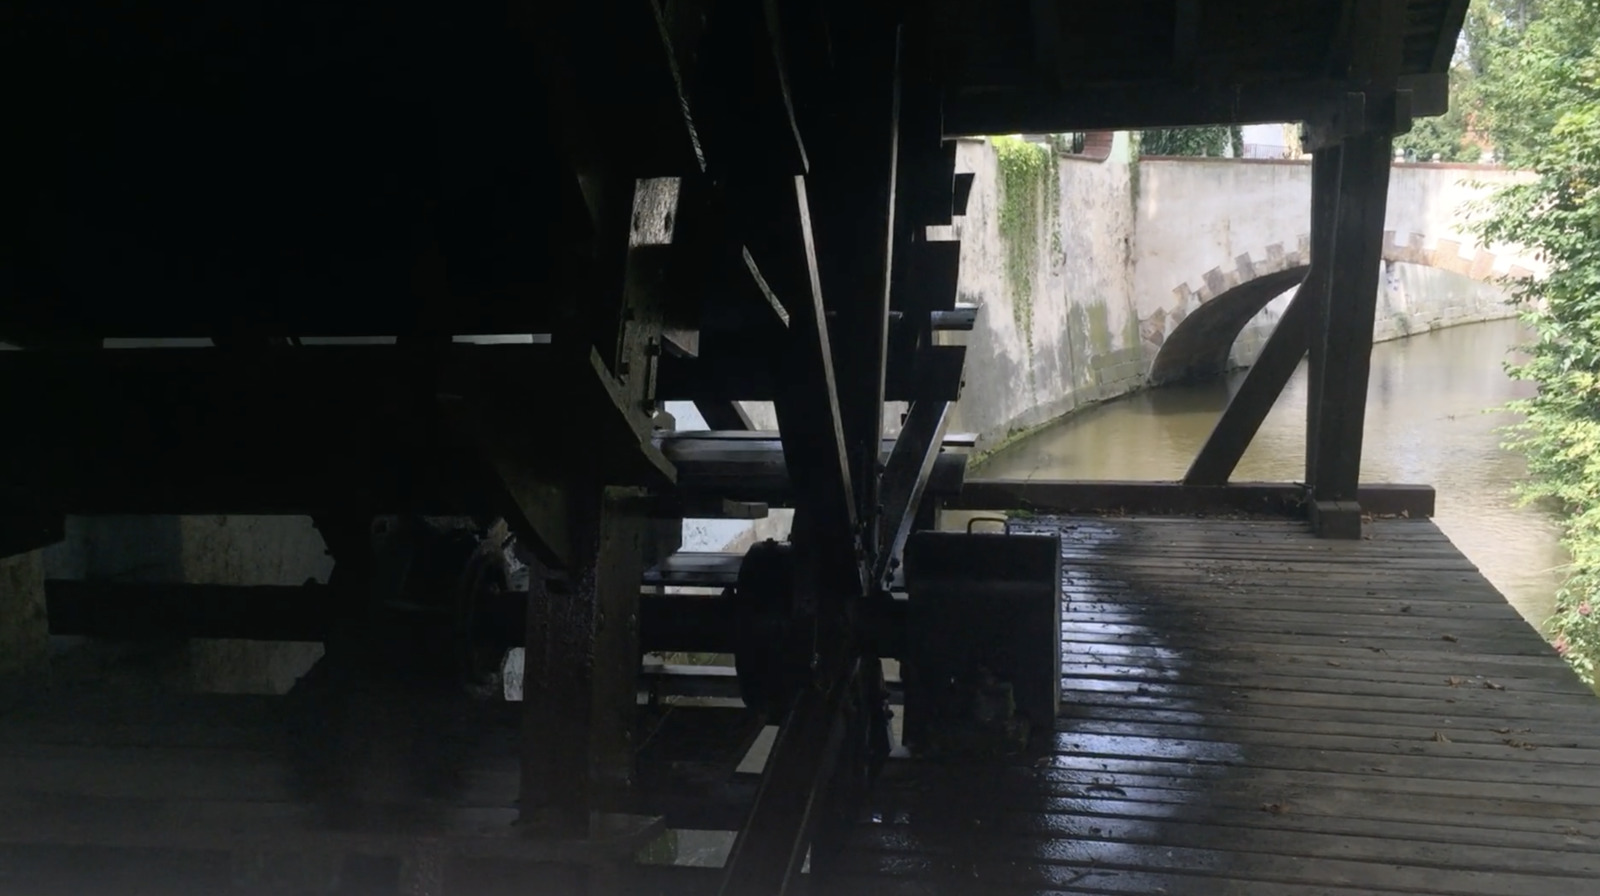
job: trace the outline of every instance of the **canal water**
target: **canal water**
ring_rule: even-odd
[[[1510,320],[1455,327],[1376,345],[1373,350],[1362,472],[1363,481],[1431,484],[1438,490],[1436,523],[1529,622],[1542,627],[1550,614],[1567,558],[1558,543],[1559,529],[1547,511],[1520,504],[1513,490],[1526,471],[1521,456],[1504,449],[1502,428],[1517,419],[1500,408],[1509,400],[1531,394],[1531,385],[1507,377],[1503,366],[1526,335],[1518,321]],[[994,454],[972,475],[1013,478],[1180,479],[1243,375],[1242,371],[1221,382],[1149,390],[1078,412]],[[1239,466],[1234,479],[1288,481],[1303,479],[1306,382],[1304,364],[1287,387]]]

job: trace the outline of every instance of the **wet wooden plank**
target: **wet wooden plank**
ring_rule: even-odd
[[[1303,524],[1284,521],[1077,517],[1013,520],[1013,530],[1060,531],[1064,542],[1063,707],[1055,729],[1024,755],[949,766],[915,759],[891,763],[843,866],[838,892],[994,892],[1308,894],[1360,892],[1517,896],[1583,888],[1600,868],[1600,788],[1589,773],[1600,758],[1600,701],[1430,522],[1382,521],[1366,524],[1370,540],[1334,544],[1314,539]]]

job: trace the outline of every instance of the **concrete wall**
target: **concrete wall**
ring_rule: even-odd
[[[1132,292],[1134,206],[1126,135],[1118,135],[1106,162],[1062,156],[1057,162],[1057,215],[1041,214],[1035,234],[1037,265],[1027,294],[1007,264],[1007,244],[999,222],[1003,197],[995,148],[983,141],[963,140],[958,148],[957,170],[975,172],[976,178],[966,215],[940,236],[962,239],[960,299],[981,306],[975,331],[952,339],[969,345],[966,386],[951,422],[952,430],[978,432],[980,450],[994,447],[1009,435],[1055,418],[1083,404],[1136,389],[1144,372]]]
[[[1310,163],[1306,161],[1259,160],[1143,159],[1140,163],[1134,288],[1145,357],[1152,361],[1165,340],[1184,319],[1215,296],[1266,271],[1303,263],[1309,256]],[[1478,165],[1396,164],[1391,171],[1384,254],[1389,260],[1425,264],[1480,279],[1538,273],[1542,266],[1512,245],[1479,246],[1470,231],[1470,205],[1504,185],[1527,179],[1525,173]],[[1446,317],[1425,306],[1434,298],[1428,291],[1411,290],[1409,302],[1395,307],[1410,317],[1411,330],[1427,329],[1427,322]],[[1281,305],[1257,320],[1241,337],[1240,359],[1248,360]],[[1445,303],[1456,301],[1448,288],[1438,298]]]
[[[321,538],[306,516],[213,516],[67,517],[66,540],[41,551],[43,577],[134,582],[169,582],[252,585],[298,585],[312,579],[325,582],[332,566]],[[321,645],[224,640],[194,639],[160,668],[164,683],[200,692],[282,693],[321,656]],[[75,645],[57,638],[57,647]]]
[[[1407,262],[1383,261],[1374,330],[1374,342],[1383,342],[1447,327],[1514,317],[1518,310],[1499,286],[1448,270]],[[1292,295],[1292,290],[1280,296],[1250,322],[1234,344],[1230,357],[1231,366],[1247,367],[1253,364]]]
[[[966,216],[937,236],[962,239],[961,298],[982,306],[974,332],[954,339],[969,345],[966,386],[951,427],[978,433],[980,451],[1092,401],[1113,397],[1140,387],[1167,335],[1211,298],[1261,273],[1303,263],[1309,256],[1310,165],[1308,161],[1144,158],[1130,165],[1127,136],[1119,134],[1105,163],[1064,156],[1058,162],[1058,215],[1041,215],[1036,232],[1038,264],[1031,293],[1023,297],[1007,267],[1007,244],[998,221],[1004,199],[996,150],[984,140],[961,141],[957,169],[977,174]],[[1511,316],[1497,289],[1468,279],[1538,273],[1539,265],[1511,246],[1477,246],[1469,232],[1466,204],[1528,175],[1487,166],[1399,164],[1392,169],[1386,227],[1385,267],[1375,337],[1382,340],[1438,327]],[[1240,335],[1231,359],[1241,366],[1252,362],[1286,302],[1286,296],[1269,305]]]

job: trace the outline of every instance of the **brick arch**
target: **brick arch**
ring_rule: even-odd
[[[1161,309],[1142,322],[1142,334],[1146,347],[1155,353],[1148,380],[1153,385],[1214,377],[1225,372],[1234,341],[1249,321],[1277,296],[1297,285],[1304,278],[1309,262],[1309,235],[1301,235],[1292,250],[1277,243],[1258,255],[1248,253],[1238,257],[1232,270],[1213,269],[1194,281],[1182,283],[1173,289],[1174,301],[1170,309]],[[1421,234],[1405,234],[1402,242],[1392,230],[1385,233],[1382,260],[1435,267],[1485,282],[1508,278],[1518,279],[1538,276],[1539,264],[1515,252],[1495,252],[1452,239],[1431,240]]]

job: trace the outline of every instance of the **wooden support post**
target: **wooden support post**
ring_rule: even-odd
[[[888,346],[890,297],[896,236],[895,213],[899,150],[900,82],[900,29],[869,24],[846,40],[851,46],[841,76],[855,82],[832,142],[818,149],[815,175],[817,240],[825,305],[837,318],[832,350],[839,383],[839,404],[858,518],[871,522],[878,516],[880,455]],[[876,526],[869,523],[860,533],[867,554],[876,555]]]
[[[1307,320],[1318,299],[1307,291],[1315,288],[1309,275],[1285,311],[1260,354],[1226,407],[1183,478],[1186,485],[1222,485],[1226,484],[1268,413],[1306,352],[1309,340]]]
[[[767,272],[769,256],[794,253],[792,221],[798,220],[800,257],[772,266],[770,281],[791,313],[782,368],[773,370],[785,463],[796,490],[796,512],[792,536],[796,606],[814,619],[813,679],[785,718],[764,774],[761,792],[729,860],[720,892],[739,896],[794,892],[845,736],[845,706],[861,668],[854,618],[867,591],[868,545],[875,540],[893,250],[898,108],[898,28],[871,27],[839,40],[836,67],[805,66],[806,84],[819,90],[822,100],[808,110],[845,120],[829,129],[838,141],[816,149],[816,177],[794,179],[793,203],[768,204],[758,216],[787,229],[784,246],[754,237],[750,246]],[[814,236],[807,189],[817,183],[817,230]],[[824,304],[824,284],[830,312],[835,312],[839,342],[834,342]],[[867,160],[859,156],[862,144],[870,148]],[[819,271],[819,246],[826,258]],[[781,219],[792,208],[796,218]]]
[[[1260,426],[1312,343],[1311,333],[1324,331],[1318,324],[1326,315],[1338,180],[1337,150],[1316,152],[1313,163],[1311,266],[1264,348],[1182,480],[1189,485],[1222,485],[1228,481]],[[1321,347],[1313,353],[1315,370],[1321,371]]]
[[[1319,419],[1327,346],[1323,336],[1327,331],[1331,300],[1331,264],[1324,264],[1319,271],[1325,287],[1314,297],[1320,300],[1307,309],[1308,369],[1306,445],[1306,482],[1312,481],[1316,464]],[[1334,236],[1334,217],[1337,213],[1341,164],[1341,146],[1335,143],[1315,150],[1313,158],[1312,181],[1313,226],[1313,266],[1319,253],[1325,262],[1331,261]],[[1319,220],[1326,224],[1321,231],[1315,230]]]
[[[1360,510],[1357,501],[1365,408],[1393,138],[1387,130],[1361,132],[1344,140],[1340,151],[1338,197],[1325,326],[1311,341],[1321,347],[1315,403],[1310,406],[1313,422],[1308,428],[1312,442],[1308,450],[1307,484],[1311,490],[1313,527],[1322,535],[1337,537],[1360,537]]]
[[[816,558],[828,571],[819,573],[836,586],[850,582],[846,569],[857,568],[855,591],[865,590],[860,580],[856,541],[857,515],[834,368],[834,360],[817,267],[805,177],[792,178],[793,204],[774,213],[792,212],[798,220],[794,236],[803,244],[805,282],[794,284],[808,293],[791,302],[792,313],[786,351],[781,353],[774,376],[779,392],[775,405],[787,470],[797,498],[797,536],[802,540],[814,537],[827,544]]]
[[[564,576],[547,569],[536,569],[530,583],[524,671],[524,768],[520,798],[525,822],[541,830],[571,836],[588,836],[593,814],[615,800],[628,785],[632,772],[632,733],[636,667],[620,659],[637,656],[637,617],[645,538],[642,493],[624,488],[575,485],[569,494],[574,563]]]
[[[880,553],[874,566],[874,586],[885,588],[899,562],[899,555],[918,517],[922,499],[940,448],[948,417],[949,404],[945,402],[917,402],[912,405],[885,467],[883,489],[885,511],[881,522]]]
[[[806,857],[809,835],[822,808],[822,790],[832,774],[846,734],[842,707],[859,673],[859,664],[855,663],[828,688],[809,688],[802,692],[784,720],[768,760],[768,767],[745,829],[741,832],[728,861],[719,896],[782,896],[799,892],[799,872]]]
[[[647,548],[655,539],[648,520],[650,503],[641,487],[651,481],[574,452],[561,465],[534,465],[496,434],[492,424],[478,440],[488,446],[497,477],[514,505],[507,518],[551,560],[532,569],[526,612],[520,805],[523,822],[535,831],[567,837],[601,839],[632,781],[638,662],[638,604]],[[607,397],[595,405],[602,416],[622,423],[595,440],[597,453],[648,443],[652,454],[655,369],[664,322],[662,265],[678,192],[673,181],[635,179],[624,169],[608,169],[597,189],[605,216],[595,229],[602,259],[615,261],[621,275],[597,277],[590,315],[570,314],[571,326],[552,335],[557,353],[587,353],[590,372]],[[594,421],[571,421],[593,432]]]

